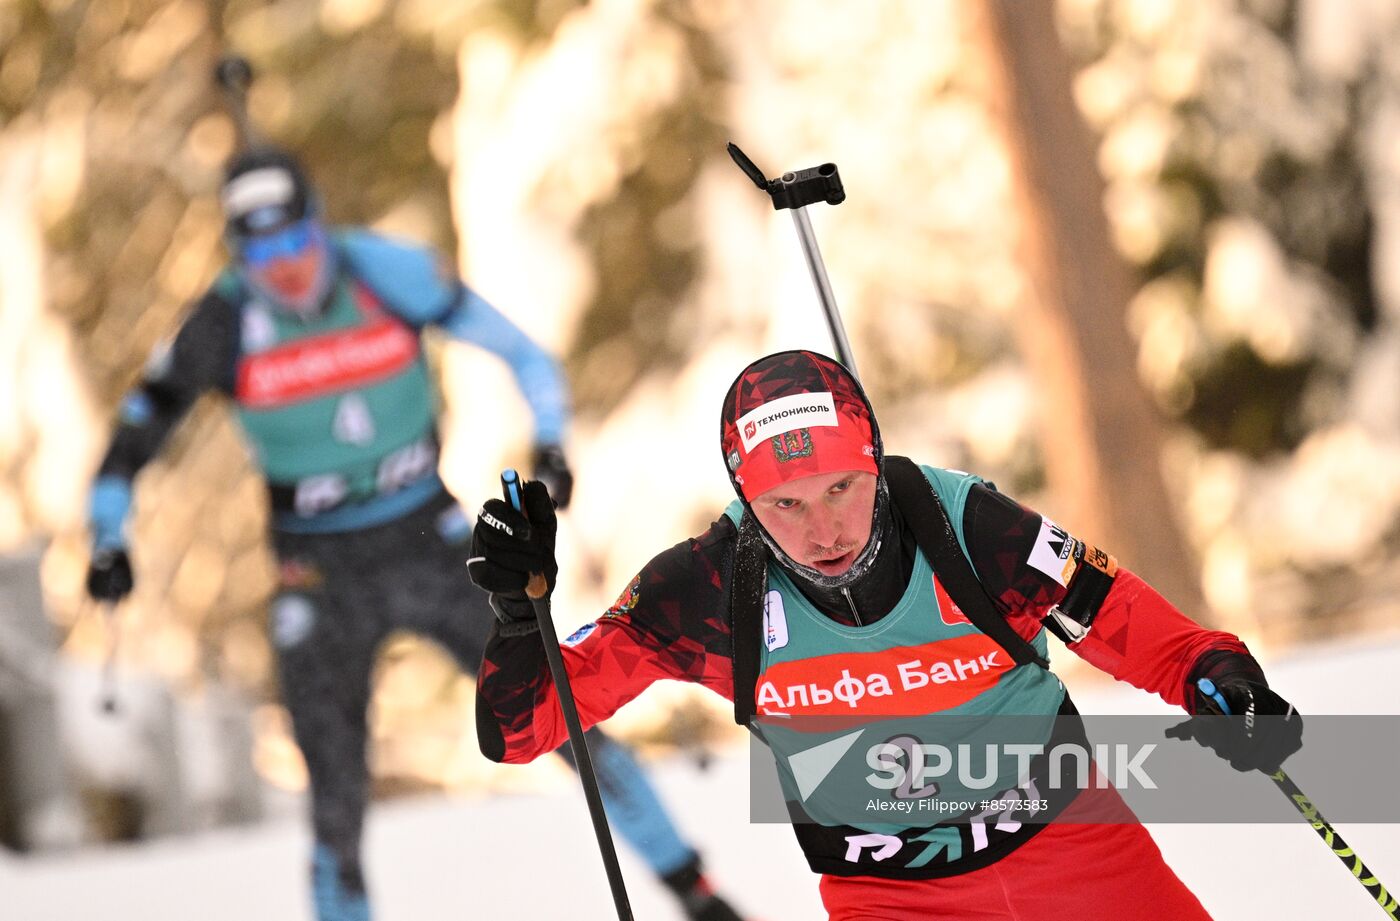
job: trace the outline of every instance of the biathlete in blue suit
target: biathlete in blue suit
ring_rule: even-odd
[[[557,362],[457,277],[456,272],[426,249],[361,230],[331,231],[322,224],[312,188],[299,164],[285,152],[261,148],[233,160],[221,193],[233,260],[121,405],[119,425],[92,489],[90,519],[95,544],[86,586],[96,600],[117,601],[130,592],[133,581],[125,531],[134,478],[201,394],[216,390],[229,400],[269,486],[273,543],[280,566],[280,585],[271,605],[270,631],[278,662],[281,692],[309,771],[313,833],[312,886],[318,921],[367,921],[371,916],[359,854],[368,789],[366,712],[377,649],[391,632],[404,629],[436,640],[470,673],[478,671],[494,615],[462,565],[472,526],[439,479],[436,399],[420,340],[429,325],[494,353],[507,361],[535,419],[534,472],[562,508],[569,502],[573,481],[561,447],[569,414],[567,387]],[[737,921],[738,915],[706,883],[696,851],[677,833],[640,768],[627,749],[594,730],[590,735],[605,801],[616,828],[678,897],[689,917],[706,921]]]

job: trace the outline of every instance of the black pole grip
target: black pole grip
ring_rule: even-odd
[[[244,56],[233,54],[223,56],[216,65],[214,73],[216,82],[226,90],[246,95],[254,76],[250,62]]]
[[[225,103],[234,121],[240,148],[247,149],[258,145],[259,139],[253,127],[248,113],[247,96],[254,76],[252,67],[246,57],[230,53],[219,60],[214,69],[214,79],[223,91]]]

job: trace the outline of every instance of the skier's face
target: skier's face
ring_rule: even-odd
[[[876,475],[862,471],[845,471],[802,477],[773,488],[755,498],[750,504],[758,520],[786,554],[798,563],[810,567],[827,576],[840,576],[852,565],[870,539],[876,491]]]
[[[252,238],[244,244],[242,256],[247,271],[255,282],[286,305],[302,309],[318,298],[325,268],[326,250],[321,234],[311,221],[304,220],[265,236]]]

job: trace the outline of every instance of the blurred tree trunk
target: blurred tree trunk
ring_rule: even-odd
[[[967,7],[970,35],[985,51],[986,100],[1003,133],[1011,169],[1010,183],[1020,223],[1019,255],[1030,284],[1024,321],[1017,324],[1021,347],[1041,393],[1041,444],[1055,515],[1068,529],[1102,545],[1188,613],[1200,613],[1204,607],[1195,561],[1174,517],[1161,472],[1162,419],[1137,378],[1135,345],[1126,328],[1125,312],[1134,288],[1129,268],[1114,249],[1103,205],[1104,183],[1096,168],[1097,146],[1072,97],[1070,64],[1057,36],[1054,4],[1047,1],[983,0]]]

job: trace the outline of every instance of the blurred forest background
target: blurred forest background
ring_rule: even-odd
[[[1394,627],[1400,607],[1400,76],[1400,0],[903,0],[595,0],[0,0],[0,551],[41,546],[44,601],[63,660],[96,671],[110,639],[102,613],[84,600],[86,492],[123,392],[225,260],[216,190],[236,133],[208,76],[222,52],[246,53],[258,71],[250,107],[264,135],[304,157],[332,221],[423,239],[456,256],[466,280],[567,361],[578,415],[569,446],[580,484],[561,536],[560,628],[592,618],[653,553],[706,526],[729,496],[714,439],[721,392],[747,360],[775,348],[828,346],[792,228],[728,161],[723,144],[734,139],[770,174],[835,160],[849,200],[811,213],[856,355],[892,451],[975,472],[1116,554],[1200,620],[1236,631],[1265,656],[1307,638]],[[215,688],[251,702],[252,757],[263,780],[292,791],[305,781],[274,686],[264,607],[273,585],[261,486],[224,406],[203,402],[138,484],[133,533],[137,591],[121,608],[120,667],[195,699]],[[430,646],[405,638],[385,649],[373,708],[380,790],[498,786],[514,779],[480,759],[469,724],[472,683]],[[500,466],[525,462],[530,422],[504,370],[468,347],[434,347],[447,401],[445,478],[469,508],[492,494]],[[696,744],[726,732],[723,702],[666,686],[618,719],[640,741]]]

